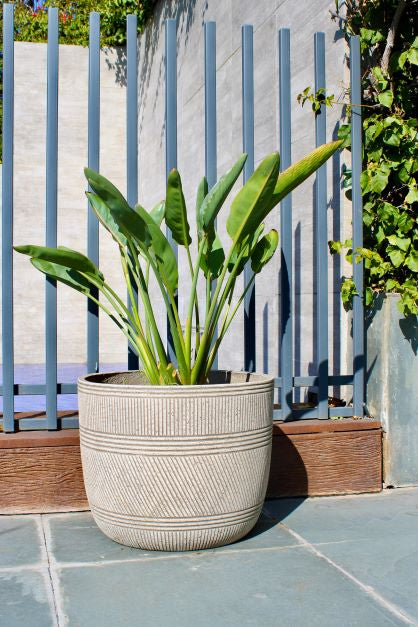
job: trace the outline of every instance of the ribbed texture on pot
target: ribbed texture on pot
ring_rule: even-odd
[[[231,383],[200,386],[168,387],[133,385],[133,373],[116,375],[93,375],[79,379],[79,405],[81,450],[86,490],[94,518],[104,533],[119,543],[151,550],[187,550],[208,548],[235,541],[248,533],[257,521],[265,497],[271,454],[273,380],[269,377],[239,373],[231,376]]]

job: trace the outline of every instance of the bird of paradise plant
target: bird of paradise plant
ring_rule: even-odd
[[[277,152],[266,156],[232,201],[225,226],[231,242],[225,249],[216,230],[216,217],[243,169],[246,158],[244,153],[226,174],[209,190],[205,177],[198,187],[196,203],[196,226],[197,254],[194,260],[191,249],[192,240],[180,175],[175,168],[169,173],[165,200],[148,212],[140,205],[131,208],[118,189],[102,175],[86,167],[85,174],[91,190],[87,194],[91,206],[99,221],[110,234],[119,249],[121,264],[130,299],[131,307],[113,290],[98,267],[83,254],[65,247],[51,248],[33,245],[16,246],[15,250],[29,256],[34,267],[52,279],[70,286],[91,300],[115,322],[138,355],[144,372],[149,382],[156,385],[188,385],[205,383],[221,343],[255,278],[272,258],[278,245],[278,233],[274,228],[265,234],[263,221],[276,205],[321,166],[342,145],[340,140],[319,147],[280,174],[280,158]],[[182,325],[177,305],[178,265],[174,250],[162,229],[163,219],[175,243],[185,248],[191,277],[191,286],[186,317]],[[155,315],[150,290],[150,273],[155,276],[165,307],[177,364],[170,361]],[[247,263],[251,265],[252,275],[243,292],[234,300],[237,279]],[[201,310],[197,295],[199,279],[206,281],[205,311]],[[135,290],[142,304],[141,312],[136,302]]]

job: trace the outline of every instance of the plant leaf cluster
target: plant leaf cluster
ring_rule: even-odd
[[[418,44],[414,22],[416,11],[416,2],[402,3],[398,0],[346,1],[337,0],[334,16],[347,37],[354,34],[360,37],[362,63],[362,96],[361,109],[363,125],[363,167],[360,181],[363,200],[363,222],[364,246],[353,253],[350,242],[329,242],[331,254],[344,252],[350,261],[364,260],[365,276],[365,304],[372,305],[374,292],[395,292],[401,295],[399,306],[405,316],[418,313],[418,294],[417,283],[418,261],[417,203],[418,197],[417,175],[418,165],[417,138],[418,122],[416,117]],[[297,97],[300,103],[311,102],[314,111],[318,113],[321,103],[330,106],[338,104],[333,95],[326,97],[324,93],[312,93],[309,87]],[[349,308],[356,290],[352,278],[343,278],[342,297],[345,307]],[[350,121],[339,128],[339,136],[350,151]],[[351,170],[347,167],[343,173],[343,184],[347,195],[351,200]]]
[[[266,156],[232,201],[226,223],[229,240],[224,247],[216,230],[216,218],[243,169],[247,155],[242,155],[225,175],[209,190],[205,177],[199,184],[196,201],[196,254],[192,255],[192,236],[180,173],[174,168],[168,176],[165,200],[148,212],[140,204],[132,208],[118,189],[108,179],[86,167],[85,173],[90,190],[87,194],[92,209],[119,249],[121,265],[131,303],[130,309],[93,262],[82,254],[64,247],[52,248],[34,245],[17,246],[14,250],[29,256],[34,267],[53,279],[73,288],[97,304],[118,326],[139,356],[143,370],[151,384],[162,385],[205,383],[220,345],[255,278],[272,258],[278,246],[278,232],[274,229],[264,233],[264,219],[281,200],[320,167],[341,145],[341,140],[320,147],[280,174],[280,155],[276,152]],[[181,321],[177,305],[179,277],[176,255],[165,233],[164,222],[174,241],[186,251],[191,280],[186,319]],[[155,315],[155,290],[151,289],[150,278],[153,274],[160,296],[164,303],[176,358],[176,365],[170,362]],[[238,278],[247,263],[252,268],[252,276],[241,294],[234,296]],[[199,282],[206,286],[205,305],[203,309],[197,295]],[[134,294],[136,289],[141,307],[136,304]]]
[[[147,21],[152,14],[156,0],[46,0],[41,8],[34,12],[28,2],[17,0],[15,4],[15,41],[46,42],[48,30],[48,8],[56,6],[59,10],[59,33],[60,43],[88,46],[89,38],[89,13],[97,10],[101,15],[101,46],[123,46],[126,42],[126,14],[136,14],[138,22],[138,33],[142,32]]]

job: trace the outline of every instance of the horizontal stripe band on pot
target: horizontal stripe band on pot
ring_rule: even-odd
[[[187,438],[169,438],[165,437],[143,438],[139,437],[94,433],[82,427],[80,429],[80,437],[82,445],[87,448],[103,452],[148,455],[205,455],[235,451],[239,452],[263,446],[270,446],[271,440],[272,426],[245,433],[226,435],[202,437],[191,436]]]
[[[152,529],[164,531],[169,530],[174,531],[178,531],[196,528],[202,529],[214,527],[220,527],[241,524],[251,520],[258,516],[262,507],[262,503],[244,510],[211,516],[201,517],[173,518],[149,518],[132,515],[126,516],[105,510],[96,506],[92,506],[92,512],[97,519],[105,523],[137,529]]]
[[[161,399],[167,399],[190,398],[190,386],[165,386],[163,391],[160,389],[164,386],[138,386],[118,384],[97,384],[78,382],[78,393],[88,393],[90,397],[95,396],[103,396],[108,397],[111,391],[112,397],[131,398],[146,398],[155,397]],[[228,397],[235,396],[247,396],[251,394],[271,394],[273,389],[270,381],[266,383],[252,383],[215,385],[195,386],[192,396],[204,399],[222,396]]]

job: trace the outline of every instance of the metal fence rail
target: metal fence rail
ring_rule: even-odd
[[[328,375],[328,309],[327,183],[325,163],[316,174],[315,192],[316,262],[315,266],[317,321],[316,334],[317,376],[294,376],[293,357],[292,200],[290,195],[282,201],[277,219],[280,224],[281,269],[280,282],[280,376],[274,380],[279,391],[280,408],[275,410],[275,419],[287,420],[363,415],[364,384],[363,264],[354,264],[354,279],[358,293],[353,299],[353,373],[345,375]],[[13,162],[14,78],[13,4],[4,4],[3,33],[3,173],[2,200],[2,295],[3,431],[10,432],[17,428],[14,413],[14,397],[18,395],[46,395],[46,419],[28,418],[19,421],[19,429],[53,429],[78,426],[75,418],[57,419],[57,394],[76,394],[76,383],[57,382],[57,314],[55,282],[46,278],[46,347],[45,384],[16,384],[14,379],[13,308]],[[59,53],[57,8],[48,10],[47,80],[46,245],[55,246],[57,235],[58,83]],[[136,204],[138,193],[138,86],[137,25],[136,16],[127,16],[127,196],[130,204]],[[360,50],[358,37],[352,37],[350,43],[350,71],[352,114],[352,201],[353,249],[362,245],[362,206],[360,178],[362,160],[360,99],[361,95]],[[216,23],[208,22],[204,24],[205,114],[205,171],[210,187],[217,181]],[[100,119],[100,14],[92,13],[90,17],[88,96],[88,165],[99,170]],[[166,174],[177,165],[177,36],[175,20],[167,20],[165,34],[165,84]],[[242,136],[243,148],[248,154],[243,181],[248,179],[254,168],[254,71],[252,26],[245,24],[242,28],[242,105],[243,119]],[[282,170],[291,165],[290,30],[284,27],[278,33],[279,134],[278,140]],[[244,367],[248,370],[256,370],[256,350],[255,287],[247,295],[244,306]],[[90,372],[99,370],[99,322],[97,306],[89,302],[87,313],[87,365]],[[315,89],[325,88],[325,38],[323,32],[314,35]],[[353,407],[328,408],[328,386],[353,385]],[[319,392],[316,408],[295,409],[293,401],[294,388],[315,386]],[[88,208],[88,254],[95,263],[99,262],[98,221]],[[317,147],[327,140],[325,105],[315,120],[315,138]],[[128,347],[128,368],[138,368],[138,357]],[[168,346],[172,356],[171,338],[167,337]]]

